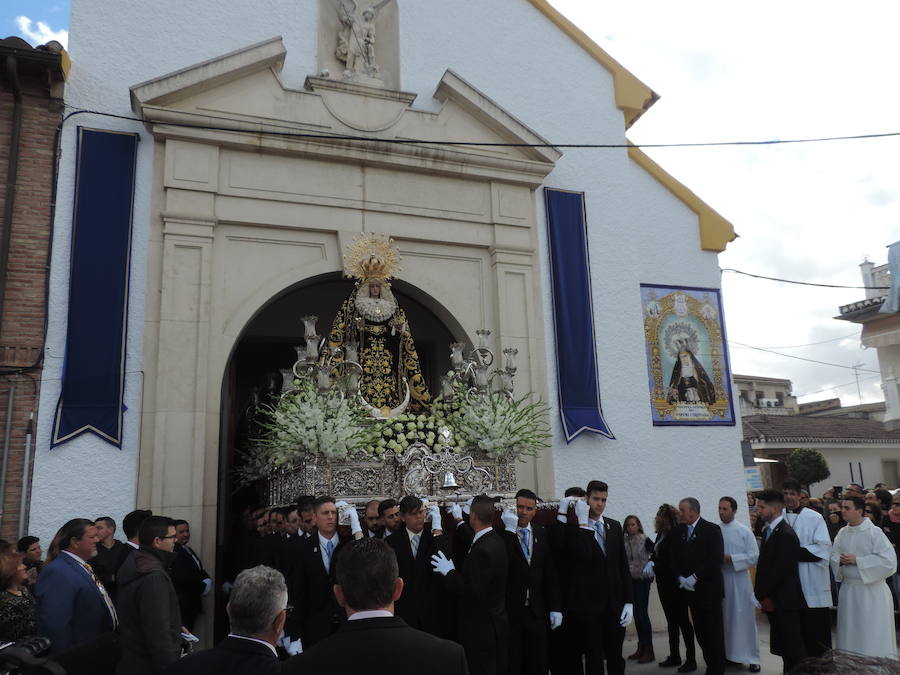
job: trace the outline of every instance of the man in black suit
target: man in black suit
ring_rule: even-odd
[[[629,573],[621,524],[617,521],[603,516],[608,496],[608,485],[603,481],[591,480],[586,487],[586,498],[574,500],[577,525],[563,525],[567,515],[562,512],[558,515],[560,521],[556,528],[562,529],[569,576],[569,587],[565,607],[565,612],[570,648],[584,654],[585,672],[589,675],[604,674],[604,658],[606,662],[606,671],[611,675],[619,675],[624,672],[625,664],[622,653],[625,628],[633,619],[633,603],[631,577]],[[581,672],[578,658],[575,663],[576,672]]]
[[[505,605],[508,570],[508,558],[505,545],[499,533],[494,532],[492,525],[495,507],[492,499],[483,495],[474,498],[470,509],[469,526],[475,534],[459,571],[442,551],[432,557],[432,567],[444,576],[447,588],[457,599],[457,619],[458,637],[465,650],[469,671],[475,675],[503,675],[507,674],[508,648],[508,622]]]
[[[700,518],[700,502],[692,497],[686,497],[679,502],[679,524],[674,533],[673,567],[678,580],[681,601],[689,607],[694,628],[706,663],[708,675],[723,675],[725,667],[725,655],[722,607],[724,588],[722,569],[724,554],[724,543],[720,528],[715,524]],[[678,669],[680,673],[696,671],[696,664],[686,660]]]
[[[340,536],[338,532],[338,507],[333,497],[325,496],[315,499],[315,531],[295,549],[296,558],[291,560],[288,585],[290,602],[299,611],[290,617],[285,628],[286,635],[294,646],[302,639],[302,648],[308,648],[332,634],[339,628],[346,618],[335,597],[333,589],[338,558],[344,545],[350,538]],[[358,517],[353,507],[348,507],[351,518],[351,530],[354,538],[363,537]],[[295,652],[296,647],[288,648],[289,653]]]
[[[209,593],[212,587],[212,580],[204,568],[196,552],[189,546],[190,538],[190,527],[187,521],[179,519],[174,521],[176,530],[175,556],[170,571],[170,575],[178,597],[183,625],[192,631],[197,617],[202,611],[202,598]]]
[[[468,673],[463,649],[457,644],[409,627],[402,619],[393,615],[395,602],[403,594],[404,582],[398,575],[397,561],[390,546],[379,538],[364,538],[347,544],[341,554],[334,593],[348,618],[337,632],[303,653],[288,660],[281,671],[285,675],[302,675],[320,673],[364,673],[374,675],[463,675]]]
[[[516,512],[506,511],[502,517],[505,529],[500,533],[506,544],[509,561],[506,606],[509,623],[509,675],[545,675],[548,670],[548,645],[550,628],[558,628],[562,623],[561,603],[557,575],[551,552],[550,543],[544,528],[532,522],[537,510],[537,495],[530,490],[522,488],[516,495]]]
[[[211,649],[192,654],[168,666],[165,675],[277,675],[281,670],[275,647],[284,626],[287,611],[287,590],[283,575],[276,570],[261,565],[242,571],[235,579],[226,609],[230,624],[230,634],[218,645]]]
[[[404,527],[388,536],[386,541],[396,555],[400,575],[404,583],[403,595],[395,602],[395,614],[412,627],[445,638],[450,638],[452,613],[449,606],[450,600],[441,577],[431,566],[431,557],[441,551],[449,555],[449,546],[442,531],[440,514],[437,505],[430,506],[426,515],[422,500],[413,496],[405,496],[399,503],[400,517]],[[431,520],[431,530],[425,528],[425,520]]]
[[[797,535],[784,518],[784,496],[779,492],[771,489],[756,493],[757,512],[766,525],[763,531],[763,541],[757,566],[755,582],[755,594],[770,621],[770,651],[782,657],[785,672],[791,670],[795,664],[807,656],[803,631],[802,612],[806,607],[799,574],[798,564],[801,558],[801,547]]]

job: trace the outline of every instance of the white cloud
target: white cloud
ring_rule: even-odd
[[[67,48],[68,38],[68,31],[64,29],[53,31],[48,24],[42,21],[34,21],[26,16],[17,16],[15,20],[21,35],[34,46],[42,45],[55,40]]]

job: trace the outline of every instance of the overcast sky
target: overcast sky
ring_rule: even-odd
[[[857,3],[790,0],[728,3],[718,0],[611,2],[604,0],[551,0],[553,4],[662,97],[627,133],[634,143],[657,143],[801,138],[900,131],[900,88],[895,84],[900,45],[895,33],[900,21],[900,3],[890,0]],[[858,266],[866,256],[878,265],[886,263],[886,246],[899,238],[900,138],[750,148],[648,149],[648,154],[734,224],[740,236],[720,257],[720,266],[775,277],[831,284],[862,285]],[[864,402],[882,400],[875,351],[859,348],[859,325],[834,320],[840,305],[864,298],[863,290],[813,288],[781,284],[724,273],[722,284],[733,372],[791,379],[802,401],[839,396],[846,406],[859,401],[854,371],[755,350],[742,345],[767,348],[797,357],[844,366],[863,364],[858,379]],[[68,2],[60,0],[5,0],[0,33],[21,35],[34,44],[67,38]],[[549,139],[560,143],[592,139]]]

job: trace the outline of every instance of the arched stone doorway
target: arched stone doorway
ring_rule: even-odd
[[[219,481],[217,524],[217,570],[229,570],[235,556],[234,545],[242,538],[228,535],[241,528],[240,513],[245,506],[257,503],[258,496],[254,488],[237,486],[233,471],[240,462],[239,452],[246,444],[246,431],[243,424],[245,411],[250,402],[254,389],[262,394],[281,383],[279,371],[292,366],[296,359],[294,345],[302,343],[303,327],[300,317],[310,314],[318,315],[318,333],[327,335],[336,312],[354,288],[354,282],[335,272],[318,275],[304,280],[280,293],[259,309],[245,326],[231,353],[222,379]],[[405,310],[419,355],[424,377],[432,392],[439,391],[440,376],[450,368],[448,344],[455,341],[469,342],[466,332],[450,312],[427,293],[411,284],[393,279],[392,289],[399,304]],[[217,607],[217,633],[224,625],[220,619],[222,607]]]

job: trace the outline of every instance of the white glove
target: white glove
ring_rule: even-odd
[[[201,597],[206,596],[211,590],[213,586],[212,580],[208,577],[202,580],[204,585],[204,589],[202,593],[201,592]]]
[[[286,638],[285,650],[290,656],[294,656],[303,652],[301,640],[299,637],[296,641],[291,641]]]
[[[509,509],[503,511],[501,518],[507,532],[516,533],[516,529],[518,524],[518,517],[515,512]]]
[[[441,529],[442,520],[439,508],[436,504],[432,504],[428,509],[426,516],[426,522],[430,522],[433,530],[436,529]]]
[[[561,626],[563,620],[563,616],[560,612],[552,611],[549,614],[551,630],[555,630]]]
[[[685,577],[679,576],[679,585],[683,590],[690,591],[694,591],[697,580],[695,575],[691,575],[690,577]]]
[[[642,571],[642,576],[646,578],[653,578],[655,574],[654,569],[655,566],[653,561],[649,561],[644,567]]]
[[[761,605],[757,598],[756,599],[755,595],[751,595],[751,600],[752,604],[755,609],[761,609]]]
[[[362,533],[362,529],[360,523],[358,513],[354,507],[350,507],[348,510],[348,515],[351,532],[354,536],[358,533]]]
[[[633,616],[633,603],[625,603],[621,614],[619,623],[621,627],[626,627],[632,622]]]
[[[574,499],[571,497],[563,497],[559,499],[559,504],[557,518],[560,522],[567,523],[567,515],[571,502]]]
[[[470,512],[470,508],[473,502],[474,497],[470,497],[465,503],[462,508],[462,512],[466,514],[467,516]]]
[[[442,550],[438,552],[438,553],[432,556],[431,563],[434,570],[444,576],[445,576],[455,569],[455,565],[451,560],[447,559]]]
[[[222,592],[229,596],[233,588],[233,586],[232,582],[225,582],[222,586]]]
[[[575,512],[578,523],[581,526],[587,526],[589,521],[589,507],[586,501],[580,499],[575,502]]]
[[[462,512],[461,508],[459,504],[454,502],[446,507],[446,512],[452,516],[456,521],[462,520]]]

